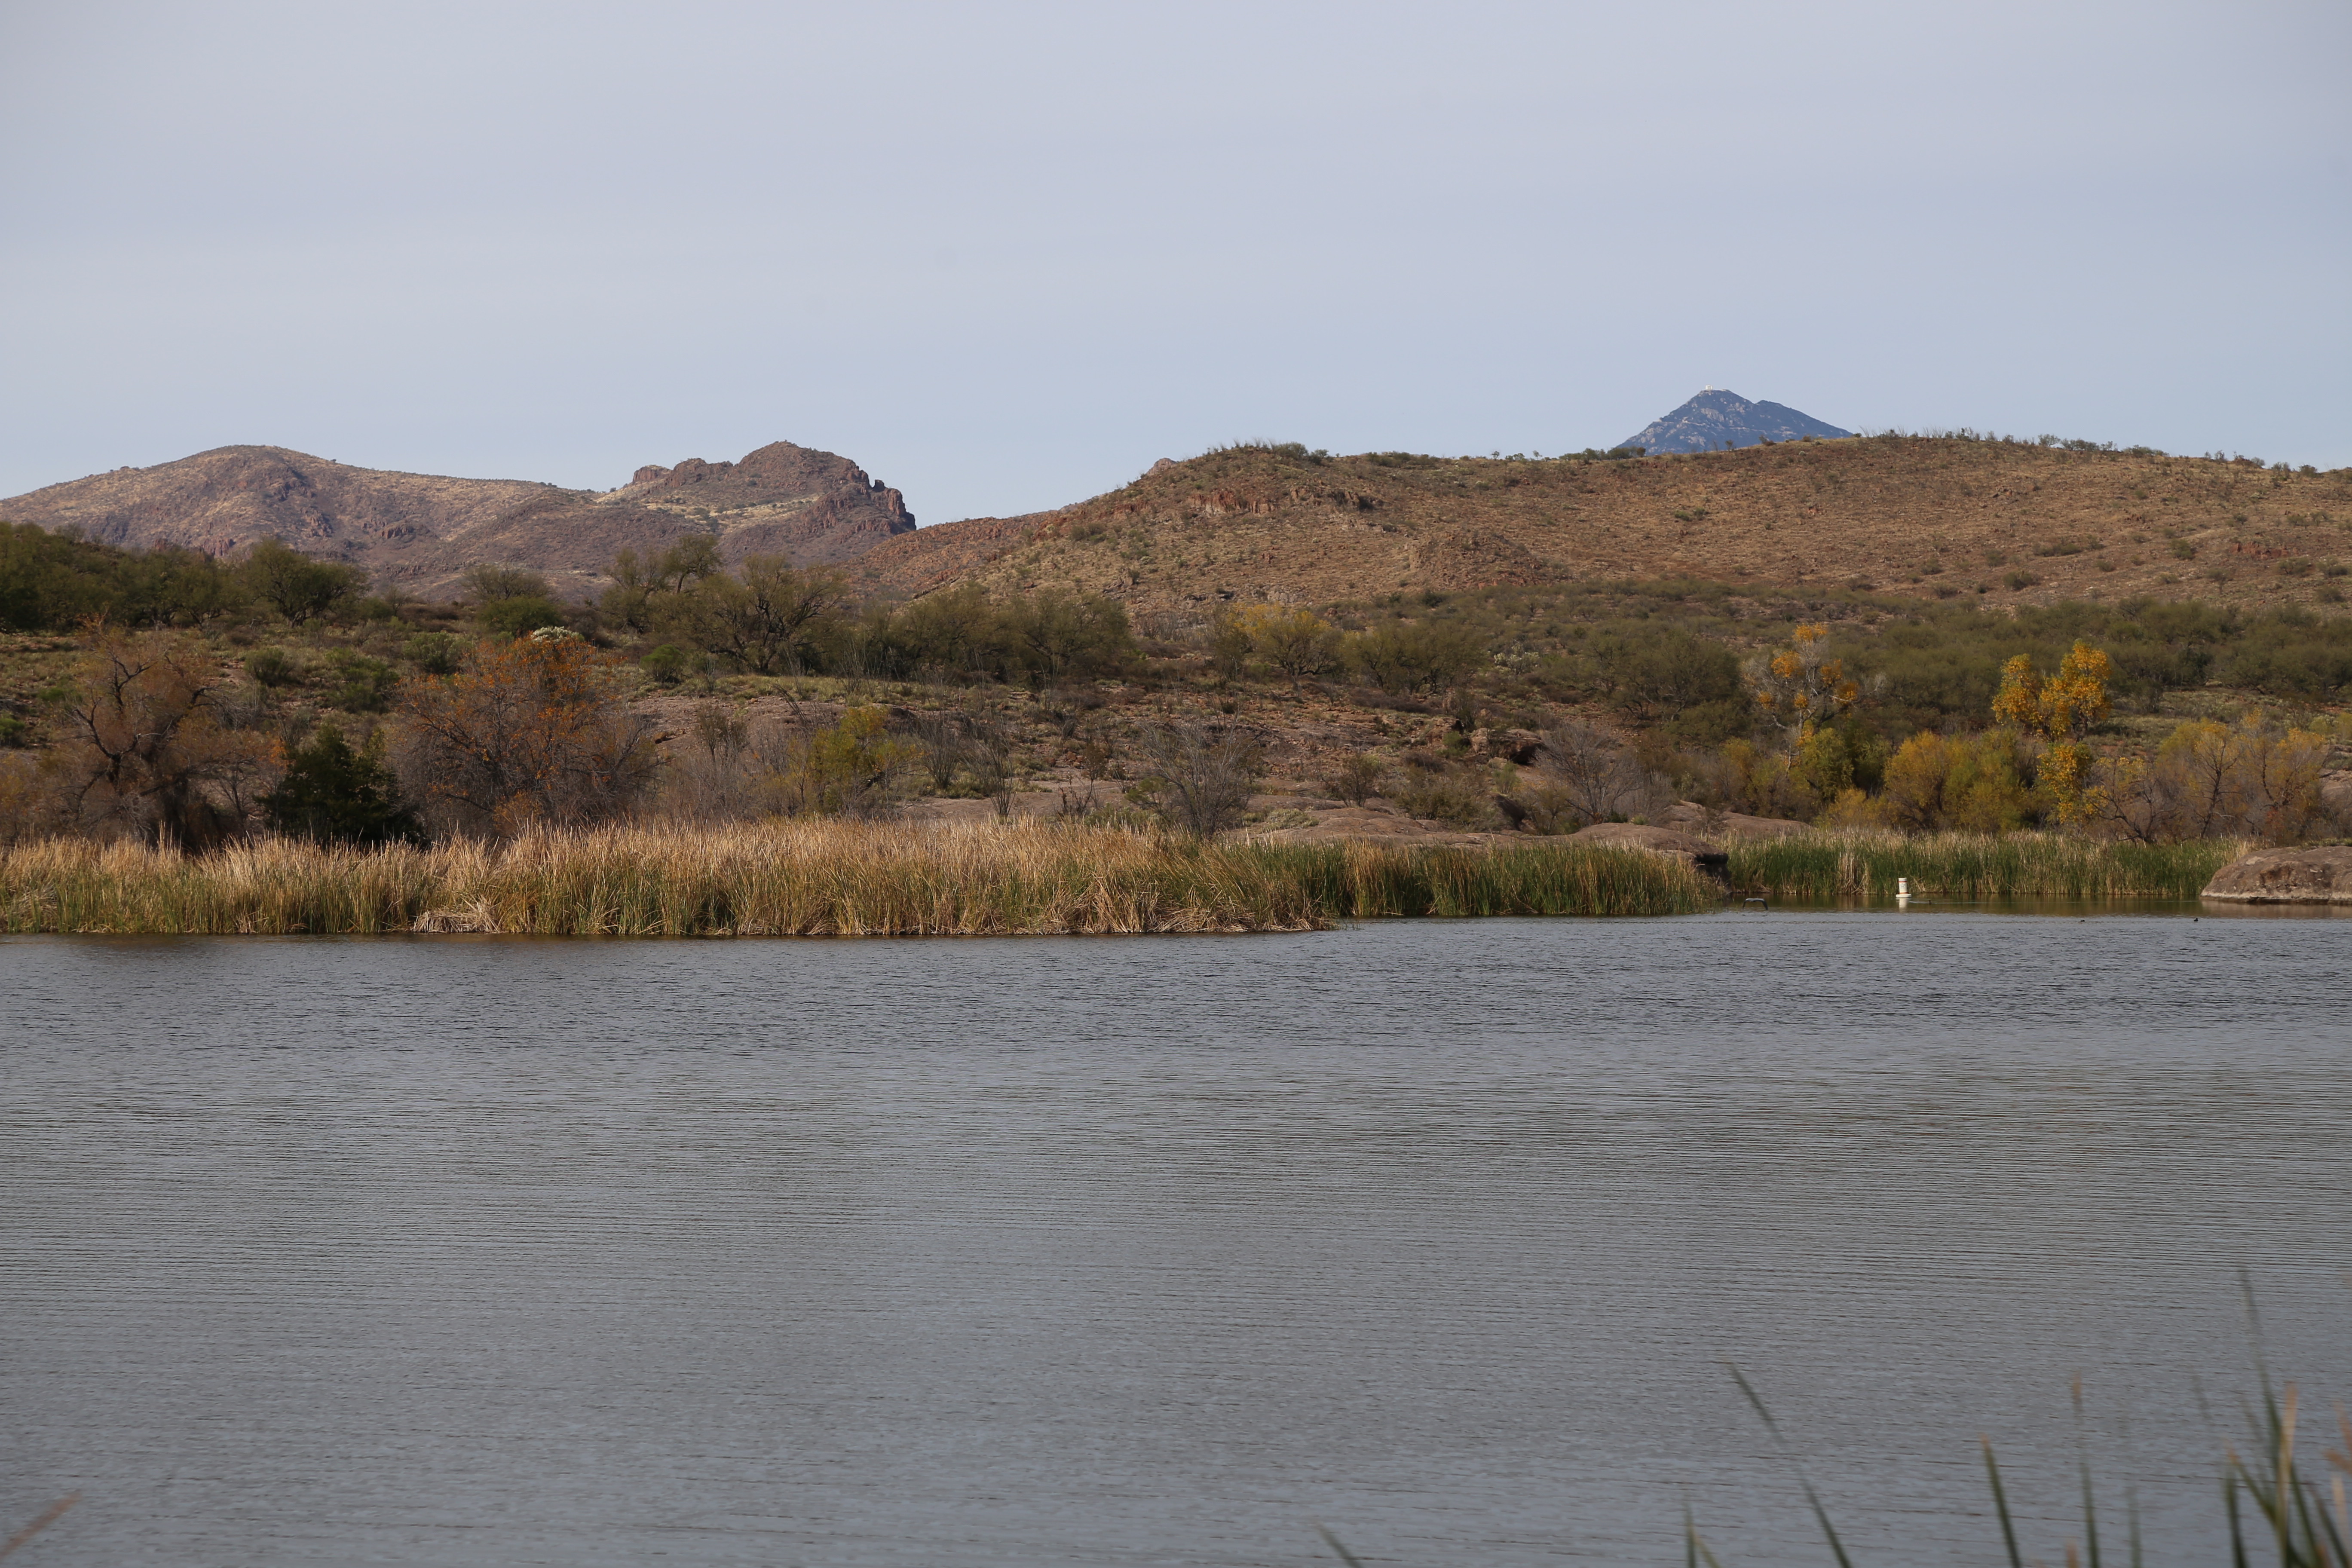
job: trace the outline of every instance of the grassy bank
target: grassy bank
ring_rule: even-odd
[[[1778,839],[1738,842],[1729,849],[1728,876],[1735,889],[1788,900],[1892,899],[1899,879],[1909,879],[1914,894],[1958,900],[2044,898],[2091,900],[2185,900],[2196,898],[2218,869],[2249,847],[2237,840],[2203,840],[2168,845],[2144,845],[2040,834],[2002,836],[1815,832]]]
[[[382,933],[425,930],[555,935],[916,935],[1303,931],[1342,919],[1404,915],[1688,913],[1717,901],[1711,886],[1679,863],[1638,852],[1582,846],[1409,850],[1370,846],[1202,846],[1150,835],[1039,824],[929,830],[824,821],[697,829],[657,826],[530,834],[502,847],[473,843],[364,851],[278,840],[198,857],[126,845],[55,839],[0,852],[0,931],[155,934]]]

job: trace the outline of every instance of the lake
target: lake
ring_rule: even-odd
[[[35,1564],[1311,1564],[1320,1519],[1370,1561],[1417,1564],[1680,1562],[1683,1501],[1729,1565],[1826,1563],[1794,1480],[1724,1368],[1737,1363],[1768,1397],[1862,1563],[1990,1563],[2000,1556],[1975,1442],[1989,1432],[2007,1458],[2031,1552],[2054,1562],[2074,1511],[2069,1379],[2082,1373],[2114,1548],[2126,1479],[2137,1480],[2153,1562],[2218,1561],[2217,1457],[2252,1375],[2238,1269],[2255,1282],[2272,1363],[2324,1407],[2352,1382],[2352,921],[2001,915],[1748,912],[1660,921],[1412,922],[1279,938],[571,942],[488,938],[0,941],[0,1535],[75,1489],[83,1502],[19,1558]]]

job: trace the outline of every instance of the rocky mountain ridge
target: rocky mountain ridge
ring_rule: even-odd
[[[361,566],[378,584],[430,598],[449,596],[466,566],[488,561],[539,570],[560,594],[592,594],[618,549],[655,552],[690,533],[715,534],[725,560],[773,552],[803,564],[840,564],[916,524],[900,494],[838,455],[777,441],[730,463],[688,458],[673,467],[641,467],[627,485],[603,494],[529,481],[450,478],[364,468],[273,446],[229,446],[145,468],[122,468],[0,500],[0,519],[54,529],[71,526],[102,542],[134,548],[171,545],[226,556],[268,537],[311,555]]]

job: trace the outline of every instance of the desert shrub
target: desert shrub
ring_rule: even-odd
[[[1413,817],[1447,823],[1469,830],[1486,830],[1499,826],[1496,809],[1482,777],[1446,773],[1425,774],[1393,790],[1389,797]]]
[[[1821,809],[1821,803],[1792,768],[1788,754],[1761,747],[1743,738],[1725,742],[1715,754],[1702,759],[1692,782],[1698,795],[1711,805],[1751,816],[1807,820]]]
[[[1241,824],[1255,781],[1264,771],[1262,749],[1254,736],[1241,730],[1189,723],[1171,723],[1147,728],[1139,737],[1138,749],[1150,773],[1138,786],[1171,826],[1192,837],[1203,837]]]
[[[47,836],[59,826],[57,794],[51,779],[43,773],[44,758],[22,752],[0,754],[0,847]]]
[[[303,669],[295,658],[283,648],[271,647],[261,648],[247,656],[244,661],[247,673],[257,683],[266,688],[281,689],[300,685],[304,679]]]
[[[403,647],[403,656],[421,673],[432,676],[443,676],[454,673],[459,667],[466,647],[462,639],[449,633],[426,631],[410,637]]]
[[[1387,770],[1387,761],[1374,752],[1356,752],[1342,758],[1324,781],[1326,786],[1334,796],[1352,805],[1360,806],[1378,792],[1379,785]]]
[[[137,552],[97,543],[67,530],[52,533],[34,525],[0,522],[0,629],[62,631],[93,616],[130,627],[192,624],[240,608],[248,599],[245,586],[230,569],[201,552],[163,548]]]
[[[357,567],[316,560],[298,552],[275,539],[265,539],[253,545],[235,571],[253,595],[291,623],[325,616],[346,601],[355,599],[366,587],[366,574]]]
[[[1547,800],[1547,817],[1573,816],[1573,827],[1643,813],[1654,805],[1654,781],[1630,749],[1612,736],[1585,726],[1570,724],[1545,731],[1538,763],[1540,776],[1566,805],[1565,814]]]
[[[2221,665],[2219,674],[2227,684],[2248,687],[2272,694],[2323,702],[2341,701],[2352,689],[2352,618],[2317,616],[2304,612],[2287,611],[2266,616],[2250,625]]]
[[[1739,659],[1728,647],[1669,622],[1633,620],[1597,629],[1581,654],[1589,686],[1622,713],[1646,720],[1673,721],[1689,715],[1705,715],[1700,728],[1720,725],[1735,718],[1740,731],[1752,722],[1753,712],[1741,686]]]
[[[442,826],[466,835],[509,835],[530,822],[579,823],[611,817],[627,809],[649,784],[656,765],[650,720],[629,712],[614,689],[607,659],[581,639],[519,640],[478,644],[458,673],[446,680],[413,683],[404,691],[395,764],[404,793]]]
[[[538,595],[517,595],[483,601],[476,612],[476,621],[488,633],[508,637],[520,637],[541,628],[565,626],[566,618],[563,611],[550,599]]]
[[[1470,628],[1450,623],[1424,620],[1377,626],[1345,641],[1343,650],[1348,662],[1382,689],[1393,692],[1413,692],[1450,684],[1484,661],[1485,649]]]
[[[1330,624],[1309,610],[1269,604],[1251,605],[1232,618],[1234,626],[1246,638],[1250,651],[1273,669],[1289,679],[1295,690],[1302,678],[1322,673],[1338,664],[1340,634]]]
[[[968,750],[970,726],[964,715],[951,710],[915,714],[908,727],[916,762],[937,794],[945,794],[952,785],[958,769]]]
[[[650,650],[639,659],[640,668],[660,685],[676,685],[687,671],[690,661],[685,650],[673,644],[662,644]]]
[[[921,598],[904,607],[896,617],[896,630],[912,668],[945,675],[973,673],[989,668],[1001,657],[999,623],[996,610],[977,584],[964,583]]]
[[[320,842],[341,842],[372,846],[418,839],[421,831],[414,816],[404,805],[392,770],[384,760],[384,741],[379,731],[355,751],[335,725],[321,724],[303,745],[290,752],[283,778],[260,802],[266,819],[278,833]]]
[[[398,670],[391,663],[345,649],[329,654],[327,661],[336,681],[326,697],[329,705],[354,713],[383,712],[390,705],[400,679]]]
[[[31,733],[31,727],[16,714],[0,710],[0,748],[17,748],[26,744]]]

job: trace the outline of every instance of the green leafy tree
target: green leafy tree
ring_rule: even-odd
[[[1114,673],[1139,657],[1124,607],[1110,599],[1048,588],[1008,605],[1003,614],[1003,625],[1024,667],[1046,684],[1067,678]]]
[[[289,621],[296,623],[327,616],[338,606],[364,592],[366,574],[355,566],[315,560],[296,552],[275,539],[265,539],[253,545],[236,569],[238,576],[254,595]]]
[[[321,842],[340,842],[371,846],[417,839],[422,834],[415,816],[403,803],[379,732],[355,750],[335,725],[322,723],[304,744],[289,753],[285,775],[261,803],[268,822],[278,833]]]
[[[705,647],[754,673],[771,675],[805,668],[828,634],[845,596],[844,582],[835,573],[795,570],[781,557],[763,555],[747,558],[735,574],[719,574],[698,584],[690,619]]]

